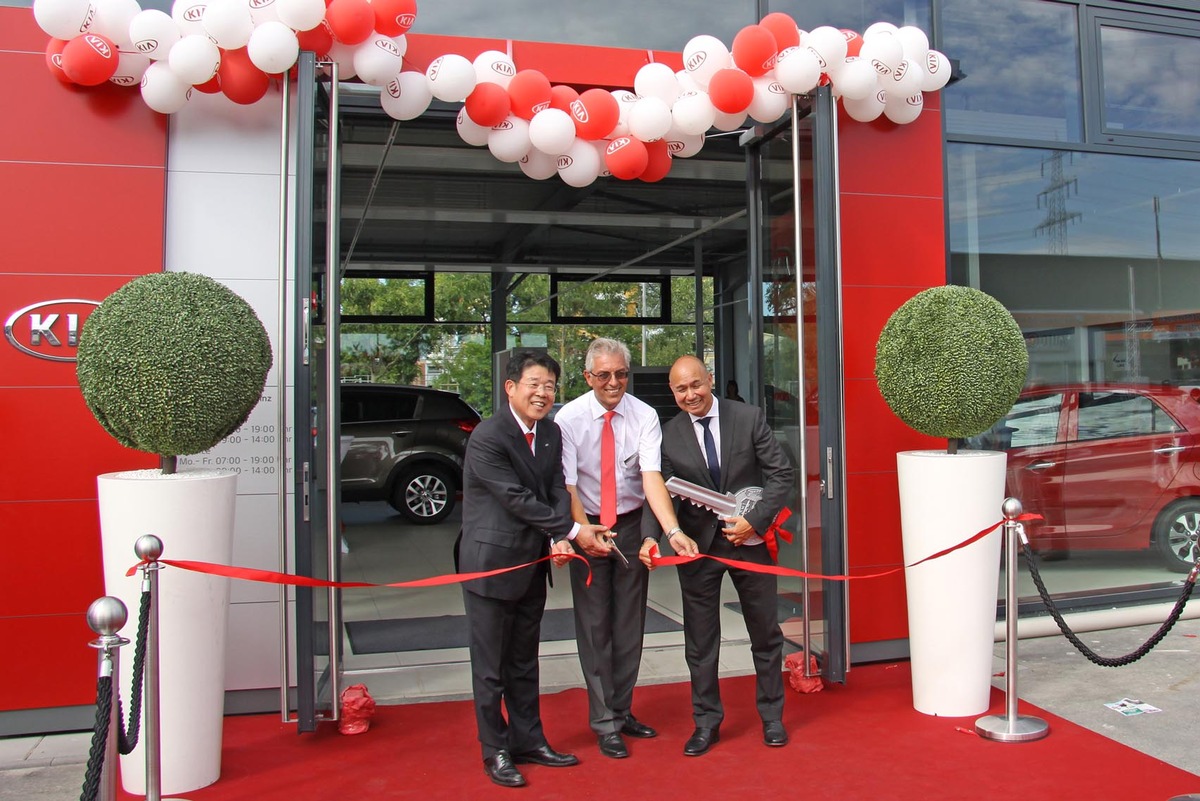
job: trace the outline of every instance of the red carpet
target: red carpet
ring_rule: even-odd
[[[999,744],[958,730],[971,727],[975,719],[931,718],[912,710],[908,663],[855,667],[847,684],[805,696],[788,691],[785,719],[793,739],[786,748],[763,747],[751,676],[722,681],[726,714],[721,741],[709,754],[694,758],[682,756],[682,744],[692,730],[689,689],[686,683],[640,687],[635,694],[635,714],[661,731],[655,740],[628,740],[632,757],[616,761],[600,756],[586,722],[586,697],[581,689],[543,697],[543,718],[551,745],[580,755],[581,765],[564,770],[522,765],[529,786],[517,789],[494,787],[483,773],[469,701],[378,707],[368,733],[344,737],[332,724],[315,734],[302,736],[272,715],[226,718],[222,779],[212,786],[184,794],[191,801],[325,801],[331,799],[561,799],[572,801],[619,798],[764,800],[975,799],[1019,798],[1023,801],[1159,801],[1200,790],[1200,778],[1031,707],[1021,711],[1048,720],[1052,733],[1040,742]],[[992,713],[1003,714],[1003,695],[994,691]]]

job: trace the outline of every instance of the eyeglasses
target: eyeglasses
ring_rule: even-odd
[[[554,395],[557,390],[557,384],[553,382],[540,383],[535,381],[520,381],[520,385],[532,391],[542,390],[547,394]]]
[[[588,374],[606,384],[610,379],[614,377],[619,381],[626,381],[629,376],[629,370],[619,370],[614,372],[604,371],[600,372],[586,371]]]

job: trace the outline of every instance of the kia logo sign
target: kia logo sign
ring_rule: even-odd
[[[4,330],[5,337],[11,345],[26,354],[44,360],[73,363],[76,359],[75,350],[78,344],[80,330],[85,319],[101,302],[84,299],[58,299],[33,304],[13,312],[6,320]]]

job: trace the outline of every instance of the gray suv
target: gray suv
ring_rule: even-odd
[[[458,394],[424,387],[377,384],[341,384],[341,435],[353,437],[342,461],[342,498],[346,501],[385,500],[412,523],[433,524],[445,519],[453,511],[462,480],[462,465],[468,437],[481,418]]]

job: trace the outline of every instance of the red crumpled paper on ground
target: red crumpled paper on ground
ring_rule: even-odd
[[[376,704],[363,683],[346,687],[342,694],[342,707],[339,725],[339,733],[346,735],[352,735],[364,733],[369,729],[370,719],[374,712]]]
[[[815,657],[808,655],[809,671],[813,676],[808,678],[804,674],[804,661],[805,653],[797,652],[787,656],[784,661],[784,666],[788,674],[789,684],[793,690],[803,693],[812,693],[821,691],[824,686],[823,681],[820,677],[817,663]]]

